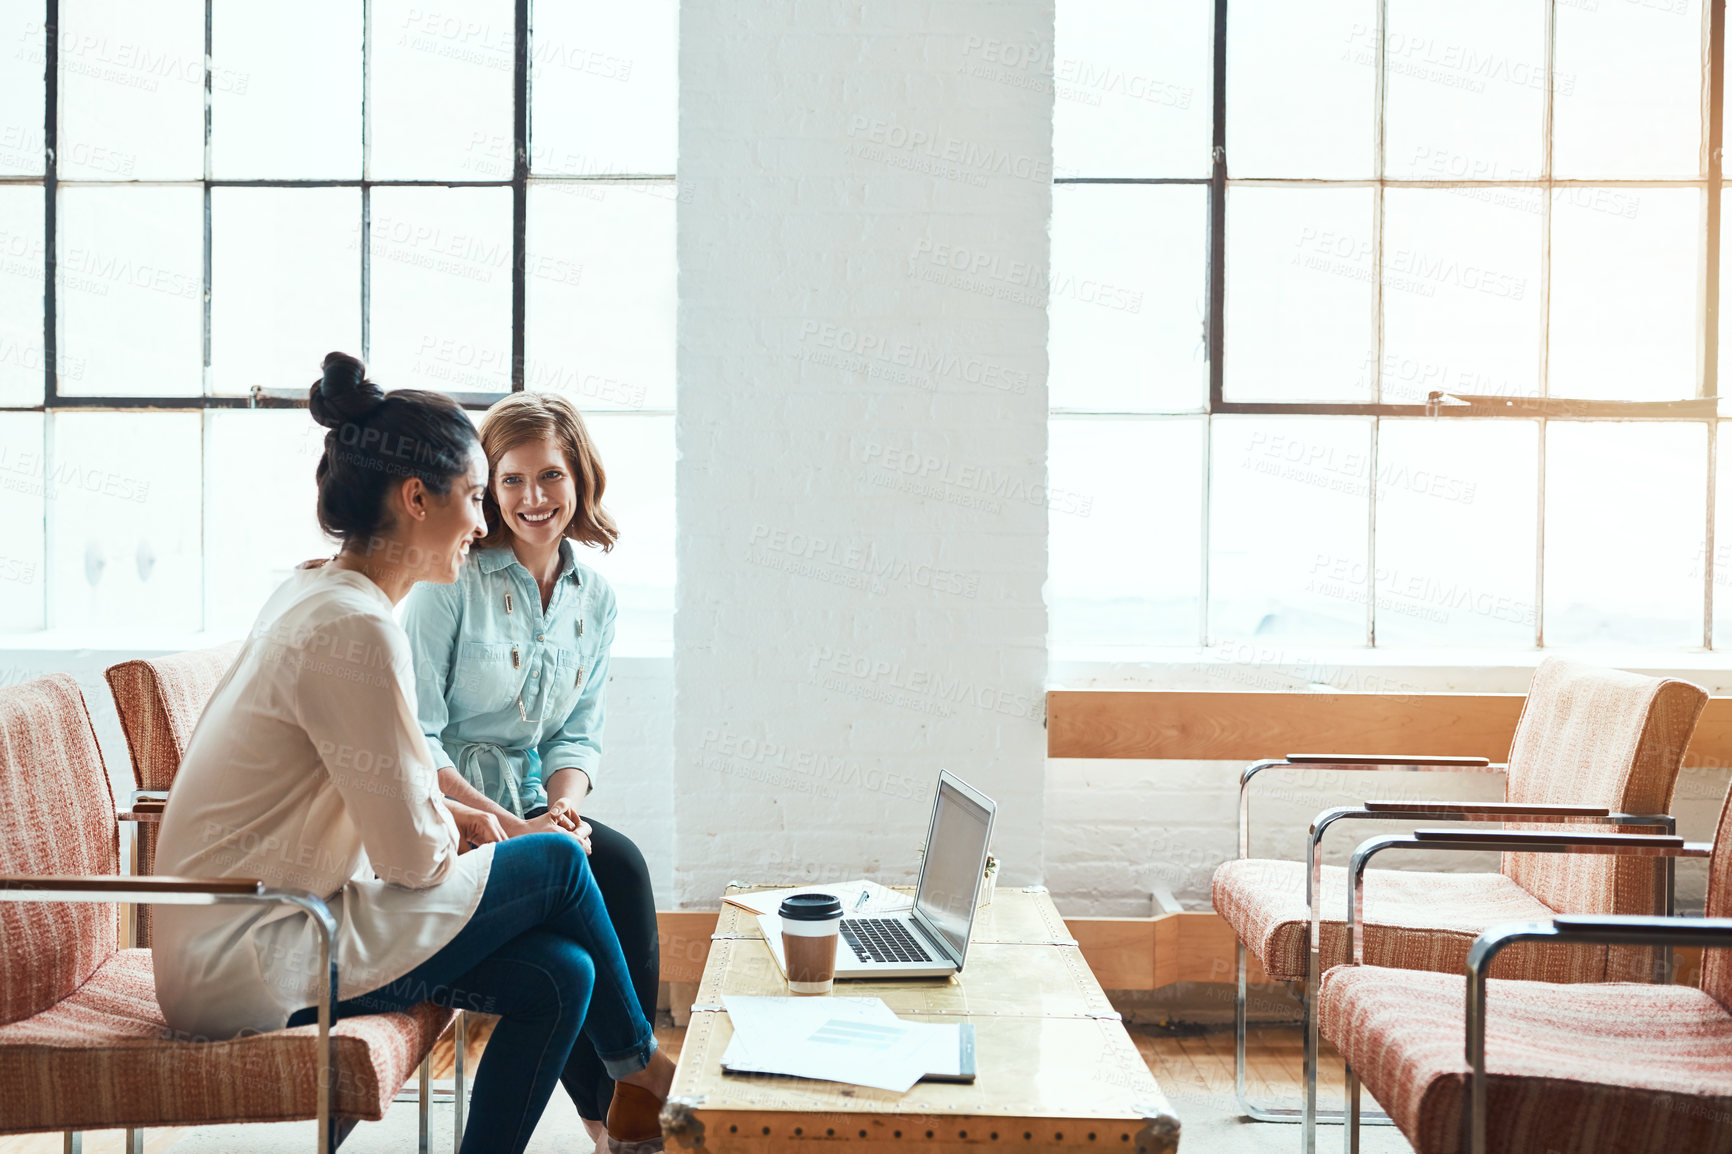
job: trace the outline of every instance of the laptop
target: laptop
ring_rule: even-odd
[[[996,807],[993,801],[946,771],[940,773],[912,910],[886,916],[842,918],[835,976],[839,979],[941,977],[962,971],[980,892]],[[772,913],[757,918],[779,968],[786,973],[779,919]]]

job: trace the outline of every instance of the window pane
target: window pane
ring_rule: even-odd
[[[673,0],[636,0],[629,4],[544,0],[533,5],[531,141],[534,172],[542,174],[673,174],[677,144],[677,3]]]
[[[59,189],[57,295],[61,351],[86,370],[77,381],[61,381],[68,394],[136,396],[199,395],[203,390],[203,204],[199,187],[84,186]]]
[[[30,0],[0,0],[0,56],[9,62],[0,71],[0,175],[38,175],[45,172],[44,138],[44,77],[45,67],[44,4]]]
[[[1628,191],[1575,187],[1555,190],[1552,211],[1552,268],[1549,389],[1551,396],[1651,400],[1690,397],[1697,393],[1699,248],[1701,232],[1701,193],[1694,189],[1643,188]]]
[[[272,592],[298,563],[337,551],[317,527],[314,471],[322,451],[325,430],[314,423],[305,410],[214,410],[205,415],[209,425],[208,522],[215,528],[207,547],[210,590],[206,629],[223,636],[243,636]]]
[[[225,178],[354,178],[361,174],[362,33],[361,6],[346,0],[303,0],[292,6],[260,4],[253,0],[212,0],[213,59],[211,153],[213,174]]]
[[[593,548],[579,548],[579,559],[599,571],[612,585],[619,605],[614,651],[627,655],[666,652],[671,648],[675,563],[674,450],[674,421],[671,416],[594,414],[585,416],[608,476],[602,502],[619,528],[619,542],[606,555]]]
[[[204,173],[204,4],[198,0],[162,0],[148,5],[131,0],[62,0],[59,42],[60,102],[58,175],[63,179],[110,180],[199,179]]]
[[[1199,639],[1203,422],[1197,419],[1123,420],[1057,418],[1051,421],[1048,476],[1050,637],[1053,645],[1099,646],[1196,645]]]
[[[1286,0],[1236,0],[1229,6],[1227,143],[1229,171],[1233,177],[1369,177],[1374,175],[1376,0],[1316,0],[1302,4]]]
[[[1211,640],[1260,638],[1355,645],[1367,642],[1364,591],[1333,575],[1365,570],[1370,486],[1370,421],[1356,418],[1261,418],[1215,417],[1211,457],[1209,634]]]
[[[1478,195],[1508,190],[1462,188],[1454,189],[1387,189],[1384,206],[1382,400],[1392,403],[1423,403],[1431,390],[1509,396],[1538,396],[1542,293],[1541,288],[1542,217]]]
[[[1463,644],[1531,646],[1535,637],[1535,553],[1538,500],[1538,425],[1527,421],[1433,420],[1383,420],[1379,425],[1375,583],[1377,644],[1431,645]],[[1363,590],[1364,571],[1345,569],[1329,574],[1332,581]]]
[[[1546,645],[1627,644],[1700,646],[1702,639],[1703,582],[1702,577],[1706,490],[1705,429],[1700,423],[1547,423],[1544,631]]]
[[[1059,0],[1056,15],[1053,136],[1055,168],[1060,176],[1207,177],[1211,171],[1213,6],[1193,0]]]
[[[270,388],[308,387],[318,377],[320,360],[332,349],[360,353],[360,192],[356,189],[275,189],[217,188],[212,190],[212,283],[211,338],[213,393],[246,393],[254,384]]]
[[[674,403],[675,318],[676,314],[675,205],[669,183],[550,184],[542,183],[530,186],[527,281],[528,355],[524,377],[528,388],[562,392],[584,409],[672,408]]]
[[[1391,0],[1388,7],[1385,172],[1389,177],[1490,180],[1537,179],[1542,169],[1546,2],[1502,0]]]
[[[0,412],[0,543],[0,631],[40,630],[45,624],[45,486],[44,414],[27,412]]]
[[[1053,407],[1123,411],[1201,409],[1206,394],[1205,295],[1207,275],[1207,190],[1202,187],[1128,185],[1060,185],[1053,188],[1052,267],[1050,286],[1050,403]]]
[[[370,174],[374,179],[506,179],[512,175],[513,137],[514,7],[510,0],[472,0],[457,8],[426,7],[401,0],[373,0],[370,71],[372,124]]]
[[[55,628],[106,627],[195,630],[201,626],[201,478],[200,413],[59,412],[52,417],[50,475],[55,497],[51,623]]]
[[[1371,401],[1372,295],[1372,190],[1367,188],[1274,189],[1236,187],[1228,194],[1224,391],[1230,400],[1309,401]]]
[[[43,318],[44,238],[44,192],[40,185],[0,185],[0,405],[34,405],[42,402],[44,378]],[[80,373],[64,357],[61,372],[62,387],[75,382]]]
[[[1671,176],[1693,176],[1703,172],[1701,108],[1708,67],[1702,44],[1702,16],[1697,0],[1657,0],[1626,3],[1557,4],[1553,146],[1553,174],[1568,178]]]
[[[474,392],[502,392],[510,389],[511,325],[512,200],[509,188],[457,189],[378,188],[373,191],[370,230],[371,260],[371,357],[374,377],[388,387],[415,387]]]

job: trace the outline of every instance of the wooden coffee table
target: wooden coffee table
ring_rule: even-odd
[[[896,1013],[918,1021],[969,1021],[976,1029],[977,1080],[972,1084],[919,1083],[906,1094],[778,1076],[724,1074],[718,1063],[733,1033],[721,995],[787,995],[787,988],[752,914],[731,905],[722,906],[662,1121],[669,1148],[689,1152],[772,1151],[848,1141],[850,1151],[915,1147],[948,1151],[1040,1147],[1169,1154],[1178,1148],[1179,1123],[1043,888],[1001,889],[976,920],[964,972],[952,978],[837,982],[837,995],[881,997]],[[760,888],[783,888],[730,886],[729,894]]]

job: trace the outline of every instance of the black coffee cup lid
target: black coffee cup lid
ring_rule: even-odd
[[[781,902],[778,912],[780,919],[795,921],[821,921],[840,918],[842,914],[841,902],[834,895],[826,893],[792,894]]]

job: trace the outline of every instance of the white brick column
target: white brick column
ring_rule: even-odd
[[[765,3],[681,6],[678,604],[675,628],[675,899],[708,906],[730,878],[913,877],[935,775],[948,767],[999,800],[996,847],[1012,884],[1042,875],[1046,543],[1046,292],[1050,206],[1053,0]]]

